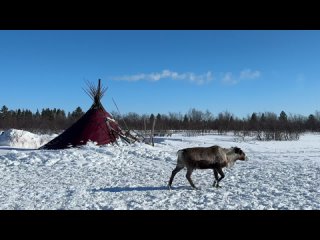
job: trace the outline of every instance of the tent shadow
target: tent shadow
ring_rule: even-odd
[[[30,151],[37,150],[39,149],[29,148],[23,148],[9,147],[2,147],[1,145],[0,150],[8,150],[23,151]]]
[[[90,191],[95,192],[122,192],[139,191],[156,191],[163,190],[167,191],[169,190],[167,186],[163,186],[155,187],[149,186],[151,187],[113,187],[107,188],[93,189]],[[179,186],[181,187],[172,187],[173,190],[180,189],[188,189],[184,186]]]

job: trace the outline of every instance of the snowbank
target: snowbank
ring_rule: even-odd
[[[2,132],[0,136],[0,146],[7,146],[21,148],[38,148],[46,143],[55,137],[57,135],[38,135],[27,131],[14,129],[9,129],[9,130]]]

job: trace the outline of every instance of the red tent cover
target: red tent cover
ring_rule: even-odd
[[[80,119],[58,136],[40,148],[41,149],[61,149],[78,146],[79,145],[85,145],[89,141],[95,142],[99,145],[101,145],[115,142],[119,136],[118,134],[121,130],[116,121],[114,121],[112,117],[103,107],[100,102],[100,98],[95,98],[95,102],[92,106]]]

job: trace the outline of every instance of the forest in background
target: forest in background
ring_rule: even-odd
[[[155,123],[155,132],[165,134],[172,130],[179,131],[188,131],[195,134],[203,134],[212,131],[216,131],[221,134],[231,131],[236,135],[243,136],[255,136],[259,140],[292,140],[299,139],[299,135],[303,132],[309,131],[314,132],[320,132],[320,112],[318,111],[308,116],[304,116],[297,114],[287,114],[284,110],[277,114],[272,112],[254,113],[243,118],[239,118],[233,114],[227,111],[215,115],[208,111],[203,111],[192,108],[186,113],[152,114],[138,114],[133,112],[122,114],[115,112],[109,112],[124,130],[132,130],[149,131],[154,121]],[[47,108],[40,111],[38,110],[34,113],[26,109],[9,110],[5,105],[0,108],[0,130],[4,130],[12,128],[25,130],[36,133],[59,133],[69,127],[81,117],[84,113],[81,107],[77,107],[74,111],[66,113],[64,110],[55,108],[51,109]]]

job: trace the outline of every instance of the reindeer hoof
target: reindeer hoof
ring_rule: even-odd
[[[167,187],[168,187],[168,190],[172,190],[172,188],[169,184]]]
[[[221,188],[223,187],[217,184],[215,187],[217,188]]]

